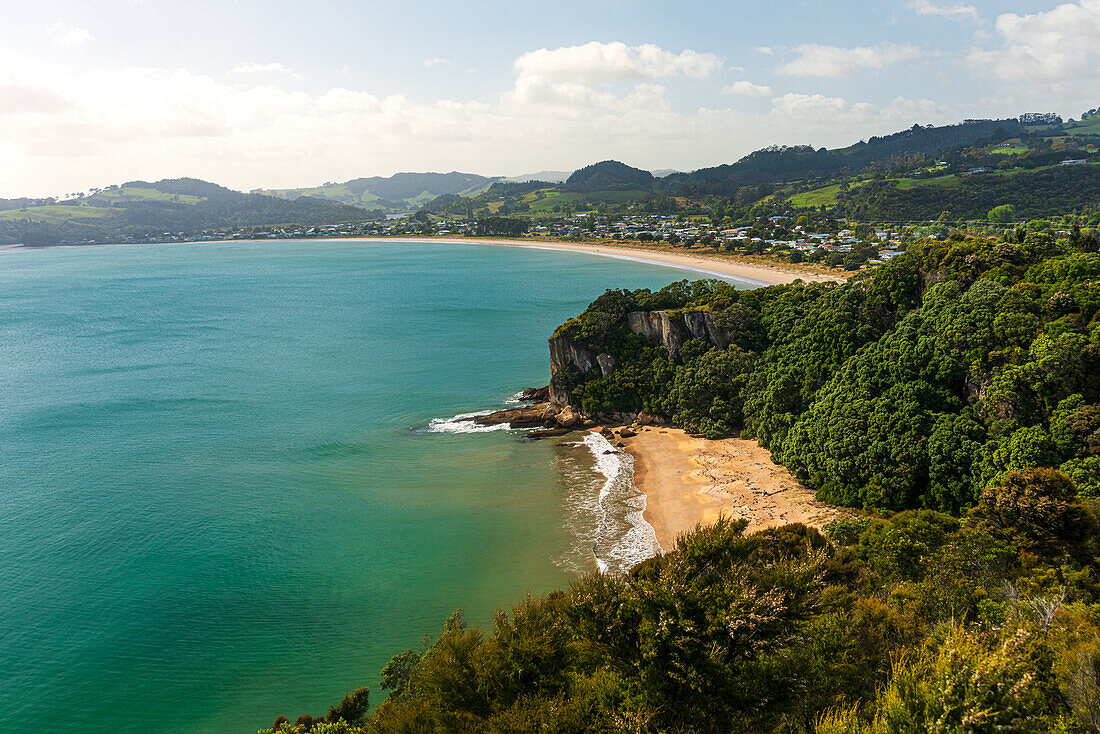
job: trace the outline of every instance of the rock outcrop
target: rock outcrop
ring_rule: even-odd
[[[679,325],[675,323],[671,314],[666,311],[640,311],[628,313],[627,318],[627,323],[632,332],[641,336],[651,343],[664,347],[670,360],[679,361],[679,351],[683,344],[682,330]]]
[[[716,315],[709,311],[697,311],[683,313],[683,320],[688,331],[693,337],[710,343],[721,349],[727,348],[733,342],[733,337],[729,330],[717,323]]]
[[[598,364],[597,359],[593,353],[578,344],[567,334],[555,334],[549,340],[551,382],[549,386],[549,399],[552,404],[559,407],[563,407],[570,404],[572,398],[567,392],[556,385],[553,376],[566,367],[572,367],[583,373],[587,372]]]
[[[627,323],[632,332],[643,337],[652,344],[664,347],[670,360],[679,361],[679,354],[684,342],[693,338],[702,340],[722,349],[727,348],[734,340],[734,335],[725,327],[720,324],[715,313],[708,311],[700,311],[676,313],[665,311],[650,311],[648,312],[632,312],[627,315]]]

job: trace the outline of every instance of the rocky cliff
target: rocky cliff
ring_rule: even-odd
[[[693,338],[702,340],[722,349],[726,348],[736,340],[733,331],[722,324],[720,318],[710,311],[636,311],[626,315],[627,325],[631,332],[644,338],[652,344],[663,347],[671,361],[679,362],[682,345]],[[574,339],[568,330],[559,330],[549,341],[551,377],[569,366],[584,374],[597,366],[604,377],[614,370],[615,359],[608,353],[598,353]],[[551,379],[550,402],[559,408],[571,404],[570,395]]]

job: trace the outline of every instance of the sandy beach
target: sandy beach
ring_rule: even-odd
[[[802,270],[796,266],[782,267],[766,263],[748,263],[729,256],[713,253],[703,253],[671,252],[665,249],[649,248],[602,243],[580,243],[531,238],[527,239],[498,239],[451,237],[420,237],[417,241],[463,244],[476,244],[547,249],[562,251],[573,251],[665,265],[722,276],[730,276],[756,282],[762,285],[787,284],[799,279],[809,282],[843,282],[846,276],[817,272],[808,267]],[[409,241],[411,238],[354,238],[369,241]]]
[[[787,469],[772,462],[768,451],[753,441],[733,438],[710,440],[693,437],[679,428],[645,427],[634,437],[621,439],[635,460],[635,484],[647,497],[646,519],[654,527],[658,542],[665,551],[672,549],[678,536],[700,524],[713,524],[721,515],[749,521],[748,532],[791,523],[804,523],[818,528],[844,515],[845,511],[817,502],[812,491],[799,484]]]

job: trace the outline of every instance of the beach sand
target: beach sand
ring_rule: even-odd
[[[646,519],[654,527],[658,542],[665,551],[671,550],[680,534],[716,521],[721,515],[750,521],[746,533],[795,522],[819,527],[845,515],[845,511],[822,504],[784,468],[773,463],[768,452],[755,441],[732,438],[713,440],[693,437],[679,428],[645,427],[634,437],[621,439],[635,460],[635,484],[647,497]]]
[[[671,252],[665,249],[624,246],[615,244],[562,242],[538,238],[512,239],[500,239],[417,237],[416,241],[431,242],[477,244],[534,248],[582,252],[610,257],[630,259],[731,276],[757,282],[763,285],[787,284],[799,279],[809,282],[842,282],[847,278],[843,275],[817,272],[808,267],[803,270],[795,266],[784,267],[763,263],[748,263],[726,255],[697,253]],[[370,241],[404,241],[411,238],[352,238]]]

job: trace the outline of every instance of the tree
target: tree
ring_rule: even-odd
[[[1005,204],[992,208],[987,215],[987,220],[992,223],[1009,223],[1015,221],[1016,217],[1016,209],[1014,205],[1010,204]]]

